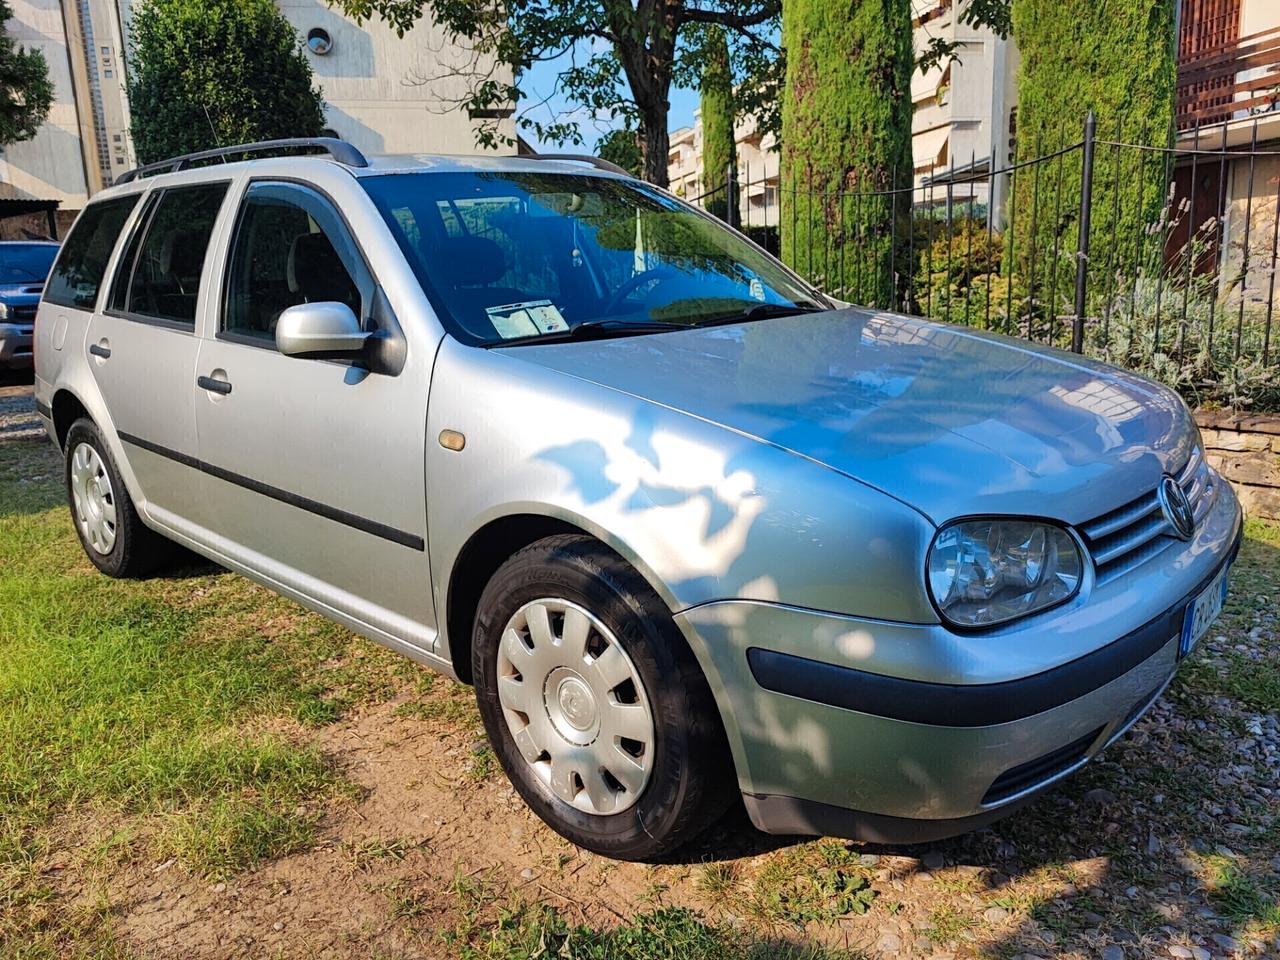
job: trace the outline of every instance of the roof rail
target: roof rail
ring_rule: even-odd
[[[163,172],[174,172],[186,169],[191,163],[204,160],[224,159],[250,153],[262,153],[307,148],[328,153],[335,160],[351,167],[368,167],[368,162],[364,155],[350,143],[333,137],[282,139],[240,144],[186,154],[129,170],[118,176],[114,182],[117,186],[145,176]]]
[[[605,159],[587,154],[563,153],[535,153],[523,155],[519,159],[527,159],[561,161],[579,162],[588,164],[602,170],[630,177],[632,176],[627,170]]]

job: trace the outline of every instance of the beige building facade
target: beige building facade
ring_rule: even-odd
[[[936,66],[922,75],[918,69],[913,72],[911,90],[913,110],[912,134],[913,178],[916,204],[944,204],[947,199],[946,181],[956,180],[950,191],[953,202],[993,203],[998,210],[1004,202],[1000,193],[1004,178],[996,178],[993,197],[984,178],[987,171],[1007,166],[1012,156],[1019,56],[1012,38],[1002,39],[985,27],[977,28],[961,23],[957,15],[960,5],[954,0],[913,0],[913,36],[917,57],[936,38],[955,44],[955,60]]]
[[[7,196],[59,201],[62,211],[76,212],[92,195],[137,163],[130,136],[127,79],[131,0],[10,0],[14,15],[8,26],[18,44],[43,51],[56,94],[47,122],[33,139],[0,150],[0,185]],[[501,135],[513,139],[516,130],[509,114],[475,119],[458,105],[466,89],[457,69],[471,65],[471,54],[452,45],[439,27],[425,19],[402,38],[379,20],[358,25],[319,0],[279,0],[279,8],[296,29],[326,103],[326,121],[330,131],[369,153],[478,153],[474,132],[479,123],[496,124]]]
[[[735,127],[737,167],[736,175],[739,186],[739,222],[743,227],[776,226],[778,222],[780,153],[775,135],[759,128],[754,118],[748,117],[741,120]],[[695,201],[706,191],[706,184],[711,182],[703,168],[702,155],[703,126],[700,111],[696,111],[693,126],[679,128],[671,133],[668,162],[669,189],[678,196]]]

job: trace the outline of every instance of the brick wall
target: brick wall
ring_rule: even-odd
[[[1219,411],[1197,411],[1195,416],[1201,430],[1210,464],[1233,484],[1248,516],[1280,519],[1280,416],[1251,416]]]
[[[0,240],[21,240],[47,237],[48,227],[46,214],[42,212],[0,219]],[[79,211],[58,209],[55,214],[60,238],[64,238]]]

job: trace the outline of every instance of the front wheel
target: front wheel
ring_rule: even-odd
[[[497,571],[481,597],[473,641],[473,669],[479,706],[491,742],[508,776],[530,807],[557,832],[586,849],[620,859],[646,859],[662,854],[692,839],[724,809],[729,784],[727,750],[712,695],[692,654],[665,607],[647,583],[615,553],[589,537],[566,535],[544,539],[517,553]]]

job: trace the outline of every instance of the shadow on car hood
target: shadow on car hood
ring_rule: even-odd
[[[1052,517],[1076,524],[1090,519],[1154,487],[1162,473],[1179,468],[1188,455],[1194,435],[1185,406],[1171,391],[1124,371],[1025,342],[898,315],[845,309],[745,324],[625,338],[528,346],[509,351],[526,361],[658,403],[786,449],[880,489],[915,507],[937,522],[968,514],[1011,513]]]

